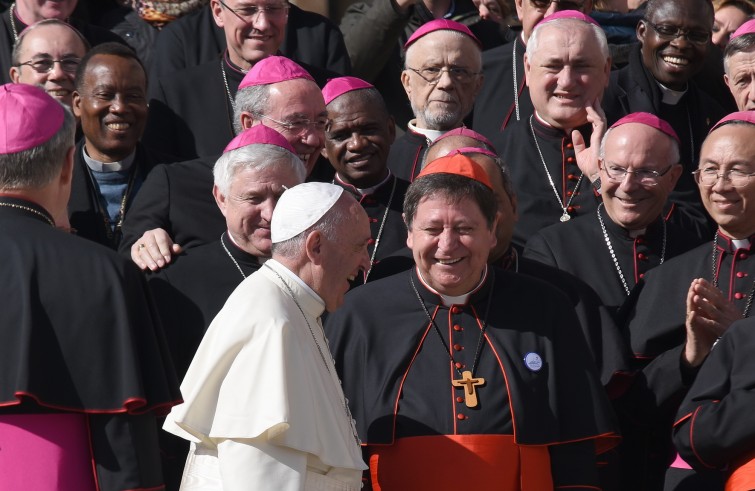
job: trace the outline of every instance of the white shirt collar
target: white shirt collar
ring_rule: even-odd
[[[109,163],[105,163],[94,159],[89,156],[86,149],[86,145],[82,145],[82,152],[84,160],[87,165],[92,171],[99,172],[115,172],[128,170],[134,162],[136,150],[134,150],[131,154],[121,161]]]
[[[661,90],[662,96],[662,103],[670,105],[674,105],[678,104],[681,99],[687,92],[688,88],[682,91],[673,90],[656,81],[657,84]]]
[[[439,137],[445,133],[445,131],[434,130],[422,128],[418,128],[415,124],[417,119],[412,119],[408,124],[408,128],[413,132],[421,134],[427,138],[431,142],[433,142]]]

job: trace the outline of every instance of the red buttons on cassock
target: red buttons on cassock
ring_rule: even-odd
[[[637,256],[638,259],[642,261],[643,261],[647,260],[647,256],[643,253],[638,253]]]
[[[644,237],[640,236],[637,236],[635,240],[637,244],[644,244],[645,242],[645,241]]]
[[[573,191],[567,191],[566,194],[568,196],[572,196],[574,194]]]
[[[748,253],[746,252],[741,252],[740,254],[739,252],[738,258],[741,260],[746,259],[748,257]]]
[[[369,218],[369,221],[372,223],[377,223],[378,221],[378,219],[376,218],[371,218],[373,217]]]
[[[464,398],[460,396],[455,398],[457,403],[461,403],[464,402]]]
[[[739,271],[741,272],[737,272],[736,275],[739,278],[743,278],[748,276],[747,273],[743,272]]]
[[[371,238],[368,241],[368,245],[371,245],[375,243],[375,239]]]
[[[451,312],[453,314],[459,314],[462,310],[461,308],[455,305],[453,307],[452,305]]]
[[[464,329],[459,325],[454,325],[453,328],[456,331],[461,331]]]
[[[573,206],[568,206],[567,208],[567,212],[569,213],[573,213],[575,209],[575,207]]]
[[[566,146],[566,148],[570,148],[569,149],[573,148],[573,143],[567,143]]]
[[[456,417],[457,417],[458,420],[464,420],[468,418],[463,414],[459,413],[458,413]]]
[[[459,344],[454,344],[453,347],[454,350],[457,351],[461,351],[463,348],[464,347]]]
[[[745,297],[745,295],[739,292],[738,292],[733,296],[738,300],[739,300]]]
[[[573,157],[569,157],[565,160],[569,163],[573,163],[575,160],[575,158]]]
[[[460,362],[455,362],[455,367],[458,369],[462,369],[464,368],[464,364]]]

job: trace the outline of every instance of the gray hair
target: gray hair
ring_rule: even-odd
[[[237,92],[234,103],[234,117],[233,124],[235,133],[240,134],[244,129],[241,125],[241,116],[242,112],[248,112],[255,115],[264,114],[268,111],[268,101],[270,84],[245,87]]]
[[[669,157],[670,163],[675,164],[680,164],[680,153],[679,144],[676,139],[658,130],[658,132],[670,140],[671,144],[671,147],[669,151]],[[613,127],[608,129],[601,140],[599,148],[599,156],[601,159],[605,159],[605,146],[609,136],[612,131],[617,128]]]
[[[433,31],[435,32],[442,32],[451,34],[452,36],[460,39],[464,39],[476,47],[475,51],[476,55],[473,61],[477,69],[481,70],[482,66],[482,52],[478,44],[471,38],[467,35],[457,31],[449,30]],[[420,38],[408,47],[404,57],[406,69],[406,62],[410,57],[411,53],[415,50],[415,47],[422,43],[422,39]],[[433,34],[432,32],[427,35]]]
[[[589,26],[592,32],[604,58],[608,59],[610,55],[607,39],[605,33],[602,28],[594,24],[571,18],[561,18],[553,20],[542,22],[535,27],[527,42],[526,53],[528,58],[531,60],[539,45],[539,38],[541,30],[548,26],[557,27],[564,30],[568,29],[567,23]]]
[[[39,27],[51,25],[57,25],[66,27],[73,31],[82,43],[86,52],[91,48],[90,44],[79,31],[69,24],[57,19],[45,19],[35,23],[23,30],[19,35],[13,47],[11,58],[11,66],[19,66],[21,62],[20,55],[25,37],[31,32]]]
[[[348,223],[352,219],[352,215],[349,207],[343,206],[341,203],[347,195],[345,192],[336,202],[316,223],[297,235],[287,240],[272,244],[272,251],[273,257],[281,257],[290,259],[294,259],[300,256],[305,247],[306,238],[314,231],[320,231],[323,236],[329,241],[338,241],[338,231]]]
[[[8,154],[0,154],[0,189],[9,189],[26,188],[37,189],[50,184],[59,173],[64,163],[64,157],[66,153],[74,144],[74,138],[76,127],[75,119],[69,109],[64,106],[64,119],[60,129],[47,141],[30,149]]]
[[[730,41],[726,46],[723,56],[723,61],[725,73],[729,75],[729,59],[736,54],[742,52],[750,52],[755,51],[755,34],[745,34]]]
[[[214,183],[222,194],[227,195],[230,189],[232,180],[239,170],[246,169],[262,170],[275,166],[287,166],[299,182],[303,182],[306,176],[306,169],[298,156],[276,145],[268,144],[251,144],[223,154],[216,162],[213,169]]]

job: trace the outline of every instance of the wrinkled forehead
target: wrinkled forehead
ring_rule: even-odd
[[[70,28],[60,25],[45,25],[36,27],[24,35],[21,41],[21,53],[29,56],[33,56],[39,54],[72,54],[82,58],[86,52],[86,48],[84,44],[77,34]]]
[[[407,63],[414,62],[422,62],[431,57],[441,57],[445,54],[455,53],[471,58],[465,61],[471,64],[480,58],[481,52],[476,43],[468,36],[457,31],[447,30],[439,30],[427,34],[413,43],[406,51],[406,59]]]

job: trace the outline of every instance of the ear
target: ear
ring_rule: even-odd
[[[75,146],[71,146],[66,152],[65,158],[65,162],[62,168],[60,176],[60,181],[61,185],[70,185],[72,180],[73,170]]]
[[[528,54],[525,52],[523,59],[524,68],[525,76],[525,82],[529,88],[529,82],[530,76],[531,66]]]
[[[512,209],[514,223],[518,221],[518,213],[517,215],[518,200],[516,194],[515,195],[510,197],[510,201]]]
[[[13,84],[14,83],[19,83],[20,75],[20,71],[19,67],[14,66],[10,68],[9,73],[10,78]]]
[[[727,86],[731,92],[731,88],[729,79],[728,74],[724,74],[724,81]]]
[[[222,214],[226,217],[226,212],[228,204],[227,201],[227,197],[222,193],[217,185],[213,185],[213,190],[212,192],[216,202]]]
[[[327,150],[327,145],[324,145],[320,151],[321,156],[326,159],[329,160],[329,158]]]
[[[223,8],[221,4],[216,0],[211,0],[210,5],[214,21],[218,27],[223,28],[224,24],[221,14]]]
[[[403,70],[401,74],[401,82],[403,86],[408,98],[412,98],[411,97],[410,76],[407,70]]]
[[[73,113],[77,118],[81,118],[81,109],[80,111],[81,98],[80,94],[77,90],[72,93],[72,104],[71,108]]]
[[[645,24],[645,22],[641,20],[637,25],[636,30],[636,36],[638,40],[641,44],[644,44],[645,37],[647,33],[647,27]]]
[[[396,130],[395,119],[393,116],[389,116],[387,121],[389,140],[389,144],[393,144],[395,140],[396,134]]]
[[[312,264],[320,266],[323,262],[323,245],[324,239],[321,231],[317,230],[313,230],[305,239],[305,249],[307,256]]]
[[[485,77],[484,78],[484,73],[480,73],[478,77],[478,78],[474,91],[475,98],[479,93],[484,83]]]
[[[245,130],[250,128],[256,124],[253,114],[247,111],[242,111],[240,117],[240,121],[241,127]]]
[[[413,244],[413,235],[412,231],[407,222],[406,215],[405,213],[402,213],[402,218],[406,227],[407,227],[407,238],[406,243],[407,247],[411,249]]]
[[[490,248],[494,248],[497,244],[497,234],[496,234],[498,222],[502,219],[500,211],[497,211],[495,216],[490,232],[491,239]]]

